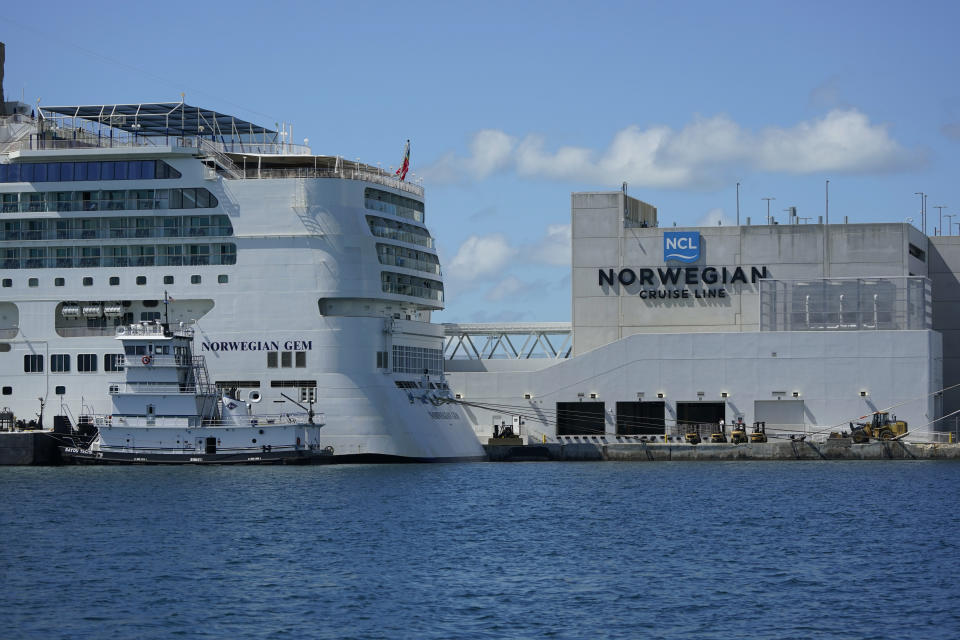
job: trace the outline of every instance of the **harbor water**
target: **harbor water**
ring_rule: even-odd
[[[822,462],[572,463],[353,465],[321,467],[0,467],[0,584],[0,636],[8,638],[733,638],[947,638],[960,636],[960,514],[960,467],[954,462],[910,461]]]

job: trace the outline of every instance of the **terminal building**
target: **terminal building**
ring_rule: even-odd
[[[445,361],[449,384],[468,406],[482,436],[502,422],[522,423],[522,432],[530,437],[677,435],[688,425],[762,421],[773,434],[810,434],[844,430],[848,422],[887,409],[909,425],[908,440],[939,440],[955,429],[954,417],[942,418],[960,408],[960,392],[948,388],[960,382],[960,237],[928,237],[909,223],[800,224],[794,215],[787,224],[660,228],[656,208],[618,191],[572,194],[572,308],[568,357],[456,358]]]

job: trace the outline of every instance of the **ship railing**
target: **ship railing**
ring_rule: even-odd
[[[382,282],[382,292],[418,297],[443,302],[443,291],[426,287],[394,283]]]
[[[442,276],[440,264],[408,258],[382,253],[378,253],[378,257],[381,264],[390,265],[434,274]]]
[[[178,355],[146,355],[142,356],[130,355],[127,359],[126,365],[129,367],[167,367],[171,366],[180,367],[191,366],[192,363],[189,357]],[[144,363],[144,358],[150,359]]]
[[[87,337],[110,336],[115,335],[115,327],[58,327],[54,328],[59,337]]]
[[[109,384],[109,391],[110,395],[125,394],[150,395],[216,395],[216,388],[210,384],[181,384],[138,382],[115,382]]]
[[[327,169],[303,167],[277,168],[261,169],[248,167],[239,171],[245,179],[263,179],[300,178],[304,179],[321,178],[332,178],[358,180],[380,184],[420,196],[424,195],[424,190],[421,185],[400,180],[387,174],[349,168],[339,169]]]
[[[119,337],[161,337],[165,335],[163,325],[156,323],[141,323],[121,326],[116,328],[116,335]]]
[[[390,239],[397,240],[430,248],[434,248],[434,239],[429,236],[413,233],[377,224],[371,224],[370,229],[374,236]]]

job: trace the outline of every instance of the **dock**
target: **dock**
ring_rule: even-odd
[[[488,459],[494,462],[550,461],[613,461],[634,462],[774,460],[778,461],[801,460],[960,460],[960,444],[936,443],[908,443],[897,440],[877,441],[857,445],[849,438],[838,438],[820,442],[784,439],[763,443],[724,444],[703,443],[695,445],[680,443],[636,442],[626,443],[584,442],[559,442],[533,443],[515,446],[485,445]]]

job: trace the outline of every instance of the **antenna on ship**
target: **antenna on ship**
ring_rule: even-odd
[[[168,310],[169,302],[173,299],[168,296],[168,294],[165,289],[163,302],[164,304],[164,322],[163,326],[165,334],[169,332],[169,317]]]
[[[308,401],[309,408],[300,403],[284,393],[281,392],[281,396],[292,402],[302,409],[307,411],[309,424],[314,424],[314,419],[315,413],[313,409],[314,400],[308,396],[307,403]]]

